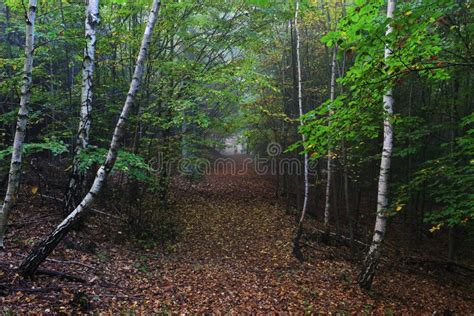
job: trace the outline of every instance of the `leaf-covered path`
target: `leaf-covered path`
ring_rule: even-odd
[[[456,311],[462,313],[473,312],[472,291],[466,290],[466,285],[450,283],[433,275],[427,276],[425,271],[418,273],[401,269],[399,263],[384,259],[374,287],[374,293],[368,294],[361,291],[355,283],[358,265],[347,260],[347,249],[316,244],[304,249],[307,259],[303,264],[291,256],[291,242],[295,221],[295,215],[286,215],[282,206],[276,201],[274,185],[271,179],[248,173],[244,175],[209,175],[201,182],[191,185],[185,181],[176,184],[175,196],[182,232],[178,240],[166,254],[153,249],[142,249],[135,243],[122,243],[121,232],[95,220],[89,221],[85,230],[75,236],[83,244],[101,240],[93,255],[78,249],[66,249],[63,245],[55,253],[55,258],[62,260],[79,260],[89,267],[48,262],[47,267],[86,277],[88,283],[75,283],[42,276],[33,282],[17,282],[18,287],[48,289],[50,283],[57,285],[57,289],[43,292],[13,291],[0,299],[3,306],[14,310],[63,312],[80,309],[88,311],[204,312],[240,313],[245,312],[372,312],[378,313],[401,312],[435,312]],[[2,254],[0,260],[5,263],[7,256],[15,257],[19,252],[26,253],[28,246],[19,245],[8,254]],[[14,277],[4,268],[3,278]],[[317,225],[312,220],[306,226]],[[37,226],[32,229],[48,229]]]

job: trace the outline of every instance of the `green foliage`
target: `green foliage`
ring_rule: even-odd
[[[466,134],[455,139],[455,143],[446,143],[441,146],[453,148],[443,156],[425,162],[418,171],[414,174],[414,178],[407,184],[400,187],[399,191],[398,200],[407,203],[411,196],[419,192],[424,191],[432,201],[436,203],[435,210],[426,216],[426,220],[430,223],[436,225],[446,225],[450,226],[470,224],[474,219],[474,193],[472,189],[474,184],[474,114],[470,114],[462,120],[461,127],[467,129]]]
[[[113,171],[119,171],[127,174],[140,181],[149,181],[154,171],[145,161],[143,157],[120,149]],[[99,165],[103,163],[107,154],[107,149],[94,147],[90,147],[81,151],[77,158],[79,162],[79,168],[81,172],[85,172],[95,165]]]
[[[50,151],[52,154],[57,155],[67,152],[68,148],[62,141],[60,141],[45,139],[47,141],[43,143],[34,143],[24,144],[23,148],[23,152],[24,156],[26,156],[40,152],[45,151]],[[13,147],[12,146],[0,151],[0,161],[11,155],[13,151]]]
[[[337,80],[342,91],[334,102],[327,100],[305,114],[302,118],[305,123],[298,131],[306,136],[305,144],[300,141],[290,146],[290,150],[301,149],[315,159],[325,156],[330,145],[335,152],[341,151],[340,147],[343,142],[352,158],[367,156],[361,162],[379,157],[379,149],[370,145],[381,136],[384,115],[382,97],[390,88],[395,92],[395,114],[389,119],[393,122],[395,139],[394,160],[417,162],[417,171],[409,170],[409,182],[395,173],[396,184],[390,188],[398,193],[392,207],[395,213],[422,191],[435,203],[434,211],[426,214],[426,220],[432,224],[460,225],[472,220],[473,213],[472,192],[473,183],[472,152],[472,107],[461,125],[453,125],[453,121],[435,121],[428,113],[452,111],[448,114],[454,121],[454,116],[469,104],[460,104],[460,99],[470,93],[456,88],[451,95],[451,83],[459,84],[459,78],[469,54],[469,33],[471,15],[468,4],[442,0],[434,1],[399,2],[393,19],[387,19],[385,10],[386,0],[368,1],[360,0],[347,7],[347,14],[339,21],[336,31],[329,32],[321,39],[329,47],[337,47],[340,61],[351,63],[346,73]],[[413,94],[417,93],[416,89],[423,90],[425,86],[433,87],[429,94],[438,95],[439,100],[427,104],[426,97],[422,95],[423,106],[412,103]],[[428,147],[426,143],[441,134],[458,134],[455,140]],[[384,48],[391,49],[391,57],[385,59]],[[393,28],[390,34],[386,34],[387,24]],[[424,155],[424,161],[416,161],[420,154]]]

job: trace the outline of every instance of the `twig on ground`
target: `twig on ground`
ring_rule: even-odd
[[[37,275],[43,275],[54,276],[62,278],[67,280],[79,282],[83,283],[87,283],[87,280],[81,277],[74,275],[73,275],[58,271],[46,269],[38,269],[36,272]]]
[[[345,241],[350,243],[352,239],[343,235],[338,234],[331,232],[330,231],[330,236],[334,237],[337,239],[341,239]],[[369,247],[370,245],[363,242],[359,240],[355,239],[352,240],[352,241],[357,244],[364,247]],[[314,228],[313,228],[315,231],[321,234],[326,234],[326,232],[322,230]]]
[[[73,275],[63,272],[53,270],[45,269],[39,269],[36,271],[36,275],[43,275],[54,276],[69,280],[83,283],[87,283],[87,280],[79,276]],[[12,270],[17,269],[10,264],[3,262],[0,261],[0,266],[2,266],[7,269]]]
[[[11,288],[10,291],[13,292],[19,292],[38,293],[46,293],[52,291],[56,292],[60,292],[62,289],[63,288],[52,286],[51,287],[41,288]]]
[[[80,265],[86,267],[90,269],[96,269],[96,267],[78,261],[72,260],[60,260],[51,258],[47,258],[46,261],[55,263],[64,264],[71,264]],[[23,258],[25,258],[28,256],[21,254],[17,253],[17,255]]]

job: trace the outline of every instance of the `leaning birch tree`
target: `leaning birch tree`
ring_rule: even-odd
[[[85,25],[85,33],[86,47],[85,45],[82,66],[82,77],[81,100],[80,119],[74,151],[74,158],[71,176],[67,190],[65,200],[65,215],[72,210],[82,190],[83,177],[79,169],[79,165],[78,156],[82,150],[86,149],[89,144],[89,136],[91,124],[91,119],[93,95],[93,78],[95,63],[96,27],[100,23],[99,10],[99,0],[86,0]]]
[[[144,65],[150,43],[153,30],[157,20],[160,4],[160,0],[153,0],[152,6],[142,40],[140,49],[131,83],[122,111],[115,128],[106,159],[102,166],[98,170],[95,179],[89,191],[80,203],[52,232],[36,245],[27,257],[23,261],[18,269],[20,274],[24,277],[32,277],[40,265],[54,249],[79,219],[85,215],[93,202],[101,190],[107,177],[110,173],[116,161],[125,129],[125,125],[131,108],[140,85],[144,70]]]
[[[358,282],[361,288],[366,289],[370,289],[372,285],[373,280],[378,263],[381,254],[382,246],[386,232],[387,221],[388,191],[388,185],[392,151],[393,147],[393,130],[392,119],[394,101],[391,88],[383,95],[384,121],[384,130],[383,147],[380,168],[378,185],[377,206],[377,214],[372,242],[363,264],[362,269],[358,277]],[[388,0],[387,13],[387,18],[392,20],[394,13],[396,4],[396,0]],[[393,52],[386,44],[384,56],[385,60],[389,59]],[[389,20],[386,32],[386,36],[390,34],[393,30]]]
[[[306,212],[308,200],[309,183],[308,160],[308,154],[306,151],[304,154],[304,196],[302,209],[295,236],[294,237],[293,253],[297,258],[302,259],[302,255],[300,247],[300,239],[302,235],[303,231],[303,224]],[[297,0],[295,6],[295,13],[294,20],[296,43],[296,66],[297,70],[298,104],[300,119],[300,126],[304,126],[304,122],[302,118],[303,114],[302,93],[302,76],[300,54],[300,38],[298,21],[299,7],[299,1]],[[302,133],[302,139],[303,145],[306,140],[306,136]]]
[[[28,10],[25,14],[26,31],[25,40],[25,59],[23,73],[19,111],[17,117],[16,129],[13,146],[13,150],[11,159],[7,189],[3,204],[0,207],[0,249],[4,249],[4,240],[9,216],[12,208],[17,198],[18,190],[20,181],[22,158],[23,145],[25,137],[28,117],[28,105],[31,93],[33,63],[34,41],[34,30],[37,6],[37,0],[29,0]]]

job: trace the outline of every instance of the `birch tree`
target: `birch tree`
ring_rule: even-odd
[[[29,0],[28,11],[25,15],[26,28],[25,51],[25,58],[21,90],[21,94],[19,111],[17,117],[17,121],[12,154],[9,172],[9,176],[6,194],[3,205],[0,208],[0,249],[4,249],[4,240],[9,216],[12,208],[17,198],[18,190],[20,181],[22,158],[23,145],[25,137],[28,117],[28,105],[31,92],[33,63],[34,41],[34,30],[37,5],[37,0]]]
[[[80,203],[51,233],[35,246],[19,267],[19,273],[24,277],[31,277],[35,273],[39,266],[55,248],[68,232],[80,218],[87,214],[87,211],[101,190],[116,161],[125,129],[125,125],[127,120],[141,81],[144,71],[144,64],[150,43],[153,30],[157,20],[160,4],[160,0],[154,0],[150,12],[146,28],[145,29],[129,90],[121,113],[116,125],[105,162],[99,168],[93,183],[89,191]]]
[[[361,288],[367,289],[371,288],[373,279],[378,263],[381,254],[382,246],[386,232],[387,221],[388,193],[387,189],[388,185],[391,160],[393,145],[393,129],[392,120],[394,100],[392,94],[392,90],[390,87],[383,97],[383,104],[385,117],[384,120],[384,130],[383,147],[380,168],[378,185],[377,206],[377,213],[376,220],[372,242],[363,264],[362,269],[358,277],[358,282]],[[396,0],[388,0],[387,13],[387,18],[392,19],[394,14],[396,4]],[[385,52],[384,56],[385,60],[389,59],[393,51],[385,44]],[[387,27],[386,36],[390,34],[393,30],[390,21]]]
[[[66,193],[65,204],[65,212],[68,213],[74,206],[78,196],[80,196],[83,180],[83,175],[81,175],[79,168],[79,162],[77,158],[82,149],[86,149],[89,144],[89,136],[91,124],[91,118],[93,95],[93,78],[95,63],[96,27],[100,23],[99,10],[99,0],[86,0],[85,29],[85,34],[86,46],[84,50],[82,65],[82,80],[81,101],[80,118],[74,153],[74,159],[72,172],[68,188]]]
[[[302,259],[302,255],[300,247],[300,239],[303,232],[303,224],[306,212],[308,200],[309,182],[308,178],[309,174],[308,169],[308,154],[306,151],[304,154],[304,196],[302,209],[295,236],[294,238],[293,253],[297,258]],[[302,79],[300,51],[300,38],[298,21],[299,7],[299,1],[297,0],[296,4],[294,20],[296,43],[296,57],[297,79],[297,92],[298,104],[300,119],[300,126],[304,126],[304,122],[302,118],[303,114],[302,93]],[[305,135],[302,133],[302,142],[305,143],[306,139]]]
[[[328,239],[329,235],[329,230],[330,208],[330,200],[332,180],[333,173],[332,170],[332,159],[331,142],[329,138],[328,142],[329,146],[327,158],[327,177],[325,197],[324,223],[325,231]],[[334,101],[335,97],[336,71],[336,59],[337,49],[335,45],[333,48],[331,66],[330,92],[330,103],[328,103],[328,110],[329,116],[331,116],[331,106]],[[329,117],[328,125],[332,124]]]

